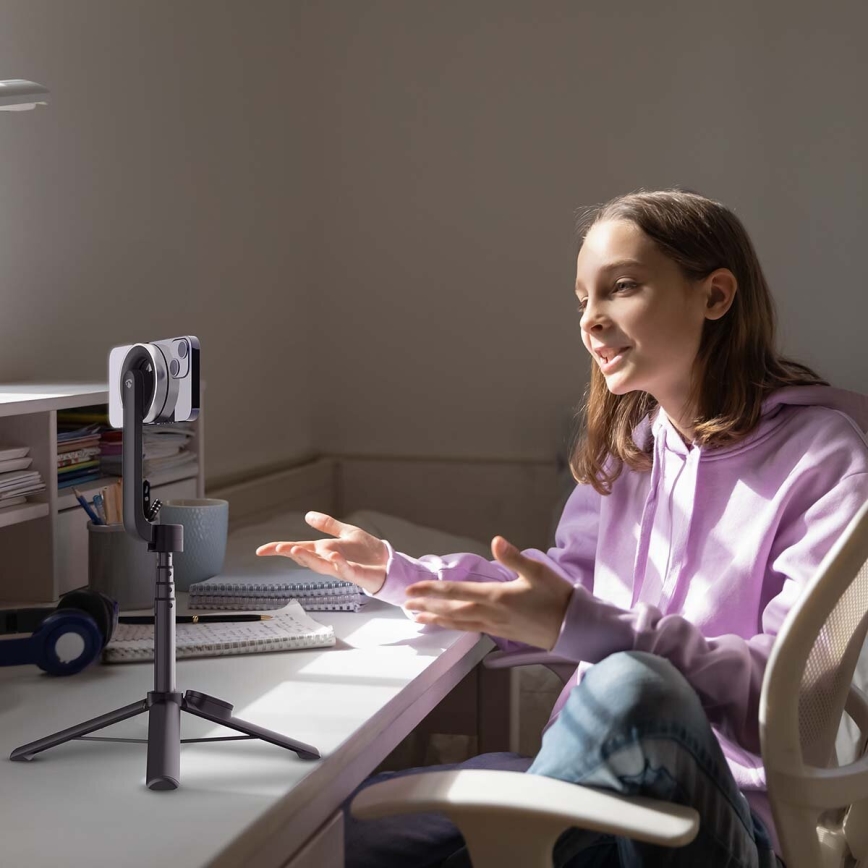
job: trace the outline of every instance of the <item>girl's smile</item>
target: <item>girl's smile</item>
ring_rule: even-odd
[[[624,358],[629,351],[629,347],[618,348],[608,347],[594,348],[601,371],[606,375],[614,371]]]

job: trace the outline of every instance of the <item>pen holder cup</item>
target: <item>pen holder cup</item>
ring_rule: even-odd
[[[90,588],[103,593],[117,601],[120,610],[151,608],[154,601],[157,561],[157,554],[149,551],[146,541],[136,539],[125,531],[124,524],[95,525],[89,521],[87,525],[88,535],[88,583]]]
[[[173,555],[175,589],[179,591],[187,591],[191,584],[219,575],[223,568],[227,544],[229,505],[227,500],[206,499],[176,499],[166,501],[159,512],[160,524],[181,524],[184,528],[184,551]]]

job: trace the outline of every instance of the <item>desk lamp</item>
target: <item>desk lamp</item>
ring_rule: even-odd
[[[47,88],[34,82],[20,79],[0,81],[0,111],[15,111],[32,110],[37,104],[46,105],[49,92]]]

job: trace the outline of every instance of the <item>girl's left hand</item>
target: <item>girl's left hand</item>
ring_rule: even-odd
[[[502,537],[498,536],[492,540],[491,548],[494,559],[519,575],[508,582],[432,581],[418,582],[408,587],[405,608],[416,613],[416,622],[472,632],[481,632],[521,642],[549,651],[555,645],[573,588],[571,584],[545,564],[525,556]]]

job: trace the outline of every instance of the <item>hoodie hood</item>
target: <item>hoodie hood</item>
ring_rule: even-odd
[[[763,401],[761,419],[755,430],[732,446],[714,448],[688,447],[663,410],[659,407],[650,425],[654,440],[650,483],[643,508],[633,572],[635,576],[632,605],[644,599],[654,601],[665,611],[677,589],[677,584],[664,588],[645,584],[654,528],[659,537],[669,540],[663,572],[680,572],[688,547],[699,493],[702,489],[703,467],[712,462],[728,461],[733,463],[733,473],[738,473],[741,462],[751,460],[747,453],[760,447],[788,422],[796,408],[810,406],[823,407],[840,413],[868,446],[868,396],[828,386],[816,385],[787,387],[776,390]],[[669,519],[676,499],[685,519],[677,526],[671,526]]]
[[[832,409],[846,416],[855,429],[864,439],[868,428],[868,396],[838,388],[821,385],[782,387],[770,394],[762,403],[760,420],[755,430],[735,444],[712,449],[697,447],[688,448],[681,436],[663,410],[659,407],[649,424],[654,438],[654,459],[656,465],[662,457],[659,448],[665,447],[678,454],[685,456],[695,450],[699,452],[697,460],[723,460],[756,447],[772,435],[789,417],[786,407],[817,406]]]
[[[868,396],[842,389],[826,386],[798,386],[781,388],[768,396],[763,403],[763,415],[775,408],[786,405],[793,406],[820,406],[835,410],[850,417],[862,435],[868,430]]]

